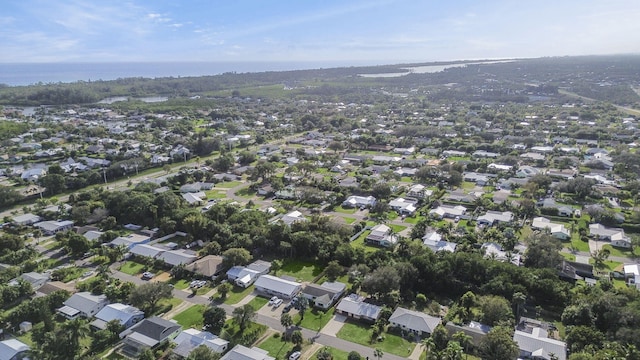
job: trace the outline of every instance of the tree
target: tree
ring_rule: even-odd
[[[248,165],[253,162],[257,159],[256,153],[247,150],[240,152],[238,161],[240,165]]]
[[[389,293],[394,290],[398,290],[400,285],[400,277],[397,271],[393,266],[388,265],[377,269],[364,279],[362,286],[363,290],[369,293],[377,295]]]
[[[458,331],[452,335],[452,339],[459,344],[463,348],[464,352],[467,352],[473,338],[462,331]]]
[[[325,274],[330,282],[333,282],[344,273],[344,269],[336,260],[329,262],[329,263],[325,269]]]
[[[333,150],[335,154],[336,153],[345,149],[344,145],[342,142],[336,141],[332,141],[327,145],[328,149]]]
[[[515,292],[512,298],[512,303],[514,304],[515,308],[515,313],[516,323],[519,321],[522,309],[522,306],[525,304],[526,300],[526,295],[520,292]]]
[[[47,192],[51,195],[58,194],[64,191],[66,187],[65,184],[65,179],[63,175],[57,174],[48,174],[39,179],[40,185],[46,188]]]
[[[283,264],[283,261],[279,259],[274,259],[276,260],[271,261],[271,270],[272,270],[274,275],[276,275],[278,271],[282,268]]]
[[[282,313],[280,321],[281,325],[286,329],[293,325],[293,320],[290,314],[288,313]]]
[[[129,300],[131,304],[143,310],[147,314],[154,314],[157,307],[158,302],[163,299],[168,299],[172,297],[172,288],[169,284],[161,282],[150,282],[137,287],[132,290],[129,296]]]
[[[229,268],[233,266],[240,265],[246,265],[251,261],[252,257],[248,250],[241,248],[231,248],[227,250],[222,253],[223,261],[224,266]]]
[[[362,360],[362,356],[357,352],[355,351],[351,351],[350,353],[349,351],[348,358],[346,359],[351,360]]]
[[[240,333],[243,333],[247,326],[250,321],[256,316],[256,311],[250,304],[246,304],[233,310],[232,317],[233,315],[233,320],[237,323],[240,329]]]
[[[150,348],[146,348],[138,357],[138,360],[155,360],[156,358],[154,353]]]
[[[200,345],[191,351],[186,359],[187,360],[218,360],[221,358],[221,354],[215,352],[210,348],[205,345]]]
[[[207,330],[215,333],[219,333],[225,323],[226,319],[226,314],[225,310],[219,307],[215,306],[208,306],[203,313],[203,327]]]
[[[452,341],[447,343],[447,345],[445,349],[441,352],[441,358],[445,360],[462,360],[464,352],[462,347],[458,342]]]
[[[532,234],[526,241],[528,245],[525,258],[525,266],[536,268],[550,268],[555,269],[557,265],[561,263],[562,257],[559,253],[562,247],[561,243],[550,235],[545,233],[540,233],[538,234]]]
[[[604,334],[592,326],[581,326],[572,326],[567,329],[566,340],[569,352],[574,353],[580,352],[588,346],[594,349],[601,349],[606,338]]]
[[[80,349],[80,342],[81,338],[86,337],[90,333],[90,329],[88,324],[86,320],[79,318],[67,321],[61,325],[61,329],[66,335],[69,342],[69,346],[75,349]]]
[[[304,318],[304,316],[309,306],[309,302],[307,298],[305,297],[300,297],[297,304],[298,311],[302,321]]]
[[[479,352],[483,360],[484,359],[515,359],[519,353],[519,348],[513,339],[513,332],[509,327],[501,326],[494,326],[489,332],[479,345]]]
[[[88,239],[81,235],[74,232],[69,232],[65,247],[66,247],[73,257],[77,257],[89,251],[91,247],[91,244]]]
[[[493,326],[502,321],[513,321],[513,315],[511,307],[509,303],[505,298],[498,296],[483,296],[480,301],[480,305],[482,313],[482,323]]]
[[[605,266],[605,262],[609,257],[610,253],[608,250],[604,249],[598,249],[591,253],[591,256],[594,261],[594,266],[598,269],[603,269]]]
[[[436,326],[436,327],[431,335],[433,342],[436,351],[440,352],[444,350],[449,342],[449,335],[447,330],[444,325],[441,323]]]
[[[322,347],[316,354],[316,358],[319,360],[332,360],[333,358],[333,356],[330,351],[329,348],[325,347]]]
[[[231,291],[232,287],[232,286],[230,283],[226,282],[219,285],[217,291],[220,296],[220,299],[224,300],[225,299],[226,299],[228,292]]]
[[[301,330],[296,330],[292,332],[291,337],[291,342],[296,345],[300,347],[304,340]]]

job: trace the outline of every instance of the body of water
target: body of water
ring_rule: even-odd
[[[356,66],[352,64],[326,62],[322,63],[306,62],[239,62],[235,63],[225,62],[160,62],[156,63],[144,62],[136,62],[133,63],[0,63],[0,83],[12,86],[28,85],[42,83],[64,83],[80,81],[111,80],[134,77],[156,78],[161,77],[182,77],[215,75],[230,72],[244,73],[253,72],[298,70],[347,66]]]
[[[398,73],[389,73],[367,74],[361,74],[358,76],[365,77],[373,78],[392,77],[396,77],[405,76],[412,73],[416,74],[420,74],[441,72],[447,69],[452,68],[465,67],[468,65],[489,64],[511,62],[514,60],[496,60],[494,61],[485,61],[465,63],[461,63],[441,65],[429,65],[413,67],[401,68],[408,71],[404,72]]]

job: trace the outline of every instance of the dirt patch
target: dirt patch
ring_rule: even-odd
[[[170,280],[171,279],[171,275],[167,272],[162,272],[154,277],[152,281],[157,282],[166,282]]]

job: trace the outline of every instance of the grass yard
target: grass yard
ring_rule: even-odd
[[[389,353],[404,357],[409,356],[416,345],[396,335],[388,333],[382,334],[383,340],[372,344],[370,342],[371,335],[370,328],[365,325],[348,321],[347,321],[337,334],[337,337],[349,341],[373,348],[379,348],[385,353]]]
[[[174,316],[172,319],[176,321],[186,329],[189,328],[193,328],[200,329],[203,324],[203,313],[206,307],[201,304],[197,304],[199,305],[194,305]]]
[[[320,265],[310,262],[290,259],[286,259],[280,271],[280,273],[288,275],[294,277],[300,281],[311,281],[321,273],[323,269]]]
[[[575,261],[575,255],[569,253],[561,252],[560,251],[560,255],[566,260],[571,261]]]
[[[226,191],[213,190],[209,190],[205,192],[207,199],[225,199],[226,197]]]
[[[268,351],[269,355],[277,359],[287,359],[289,354],[291,353],[294,347],[293,343],[285,341],[280,337],[276,338],[276,337],[272,335],[258,345],[259,348]]]
[[[242,184],[242,182],[240,181],[228,181],[226,182],[221,182],[216,184],[215,187],[215,188],[219,188],[228,189],[235,187]]]
[[[171,279],[168,283],[173,285],[175,289],[182,290],[183,290],[189,287],[189,283],[191,283],[187,280],[182,279],[180,280]]]
[[[257,311],[261,308],[268,303],[268,299],[261,297],[257,296],[251,300],[248,304],[255,310]]]
[[[245,346],[251,347],[253,342],[257,340],[265,333],[268,328],[266,325],[258,324],[254,322],[249,322],[243,333],[240,333],[239,325],[235,323],[234,319],[230,319],[226,321],[224,326],[221,332],[220,337],[233,343],[238,344],[242,344]],[[243,343],[243,339],[246,341],[250,334],[254,335],[255,339],[251,340],[249,344]]]
[[[231,291],[227,294],[227,298],[224,301],[225,304],[229,304],[230,305],[238,303],[240,301],[248,295],[253,292],[254,288],[253,286],[249,286],[249,287],[245,289],[241,287],[235,286],[234,286]]]
[[[629,249],[625,249],[614,247],[608,244],[603,246],[603,250],[604,249],[608,250],[611,256],[622,257],[627,257],[631,258],[635,256],[640,256],[640,247],[635,247],[633,255],[632,253]]]
[[[366,237],[372,232],[369,231],[364,231],[358,238],[351,242],[352,247],[359,247],[363,248],[366,252],[374,252],[378,250],[380,248],[366,244],[365,241]]]
[[[341,218],[345,221],[345,223],[349,225],[355,222],[356,220],[355,218],[345,217]]]
[[[358,210],[355,208],[345,208],[341,206],[338,206],[334,208],[334,210],[335,212],[347,214],[353,214]]]
[[[136,262],[130,261],[126,261],[119,269],[119,271],[129,275],[136,275],[142,273],[145,266],[145,265]]]
[[[324,348],[328,349],[329,353],[332,355],[332,359],[335,360],[348,360],[348,358],[349,352],[344,351],[331,347],[325,346]],[[312,355],[312,359],[315,359],[314,355],[313,357]],[[317,350],[320,351],[320,350],[321,349]],[[317,351],[316,354],[318,353]]]
[[[406,229],[407,227],[407,226],[392,224],[387,225],[396,233],[398,233]]]
[[[423,220],[425,218],[422,216],[417,216],[415,217],[406,217],[404,220],[404,222],[412,224],[416,224]]]
[[[297,324],[304,328],[306,328],[314,331],[318,331],[324,327],[331,319],[334,313],[334,308],[330,308],[327,312],[323,312],[317,309],[313,309],[305,311],[305,316],[303,320],[300,320],[300,314],[294,314],[293,319],[294,324]]]

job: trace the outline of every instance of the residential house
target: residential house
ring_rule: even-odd
[[[223,257],[216,255],[207,255],[202,258],[195,261],[185,266],[185,270],[192,272],[197,275],[207,278],[216,279],[220,275],[221,275],[224,269],[223,262]]]
[[[141,257],[145,257],[154,259],[158,257],[162,253],[163,253],[166,249],[157,247],[153,245],[145,244],[136,244],[128,251],[133,255]]]
[[[454,206],[450,205],[441,205],[435,209],[430,210],[429,213],[430,215],[440,219],[445,218],[453,218],[460,217],[464,216],[467,210],[464,206],[458,205]]]
[[[227,277],[229,281],[233,281],[236,285],[241,287],[246,288],[253,284],[261,274],[258,271],[246,268],[242,266],[234,266],[226,272]]]
[[[475,193],[468,194],[462,191],[451,191],[453,192],[449,192],[446,196],[446,200],[454,202],[472,203],[476,200],[478,196],[477,197]]]
[[[517,171],[516,170],[515,176],[519,178],[526,178],[531,177],[540,173],[540,170],[536,168],[529,166],[520,166]]]
[[[567,360],[567,347],[565,342],[549,338],[546,330],[539,327],[535,327],[527,331],[516,330],[512,339],[517,343],[520,350],[520,358],[540,360],[548,360],[552,359],[563,360]]]
[[[120,303],[107,304],[104,308],[102,308],[95,316],[95,320],[89,324],[94,328],[99,330],[103,330],[107,328],[107,323],[111,321],[117,321],[126,329],[134,325],[144,319],[144,312],[133,306]]]
[[[479,186],[486,186],[495,175],[491,174],[484,174],[473,172],[466,172],[468,173],[464,173],[463,177],[464,181],[472,182]]]
[[[481,158],[496,158],[500,156],[500,154],[492,152],[488,152],[484,150],[478,150],[472,153],[472,157]]]
[[[135,245],[142,244],[146,244],[150,241],[150,237],[146,235],[134,234],[129,234],[129,235],[117,237],[109,243],[112,246],[117,246],[124,245],[128,250],[132,249]]]
[[[521,256],[512,252],[504,251],[500,245],[495,243],[484,243],[481,247],[485,252],[485,257],[504,262],[509,262],[515,265],[519,266],[521,263]]]
[[[623,271],[625,275],[626,281],[628,286],[633,286],[640,290],[640,265],[636,264],[625,264],[623,267]]]
[[[325,310],[329,309],[344,293],[346,288],[345,284],[338,282],[325,282],[320,285],[314,284],[308,284],[302,291],[300,295],[310,300],[308,301],[314,305]]]
[[[105,295],[94,295],[89,292],[80,292],[73,295],[63,303],[65,305],[57,310],[57,312],[67,319],[74,319],[80,317],[91,318],[106,306],[109,302]]]
[[[581,263],[565,260],[563,260],[561,266],[559,270],[559,277],[564,280],[567,280],[574,283],[578,280],[585,280],[594,278],[593,269],[593,265],[589,264]]]
[[[37,228],[41,229],[44,234],[49,236],[54,235],[59,232],[69,231],[73,226],[75,222],[68,220],[64,220],[62,221],[42,221],[34,224],[33,226]]]
[[[248,348],[242,345],[237,345],[223,356],[220,360],[276,360],[275,358],[268,355],[268,351],[258,348],[259,347]]]
[[[606,241],[610,242],[612,246],[624,248],[631,248],[631,241],[625,234],[624,229],[620,228],[608,228],[603,225],[599,224],[590,224],[589,227],[590,235],[599,241]]]
[[[372,207],[376,202],[376,198],[372,196],[363,197],[361,196],[349,196],[342,204],[343,207]]]
[[[394,234],[392,232],[390,227],[384,224],[377,224],[372,228],[370,233],[365,239],[366,242],[373,245],[386,247],[390,247],[396,244],[399,238]]]
[[[389,318],[389,324],[393,327],[395,327],[404,331],[409,331],[421,337],[430,335],[437,325],[441,323],[441,318],[431,316],[421,312],[410,310],[400,307],[398,307]]]
[[[42,220],[40,216],[31,213],[27,213],[22,215],[18,215],[12,218],[12,221],[14,224],[22,226],[31,225],[41,221]]]
[[[389,206],[392,210],[396,211],[401,215],[406,215],[410,216],[414,214],[417,209],[416,204],[417,206],[417,201],[401,198],[397,198],[389,201]]]
[[[203,345],[215,352],[221,354],[228,350],[229,342],[209,332],[191,328],[183,331],[179,334],[177,336],[173,341],[177,346],[172,351],[173,353],[182,358],[187,358],[192,351],[196,348]]]
[[[119,334],[120,338],[123,338],[122,353],[127,356],[137,358],[145,349],[153,349],[177,336],[181,329],[179,324],[155,316],[150,318],[145,319],[132,327]]]
[[[488,226],[492,226],[498,224],[505,224],[513,221],[514,216],[512,212],[506,211],[504,212],[488,210],[485,214],[478,217],[476,223]]]
[[[446,323],[445,328],[448,330],[449,334],[454,334],[458,332],[462,332],[471,338],[470,341],[474,346],[479,346],[482,341],[486,336],[491,329],[491,327],[474,321],[472,321],[467,324],[463,325],[457,325],[452,322]]]
[[[30,347],[26,344],[17,339],[9,339],[7,340],[0,341],[0,360],[21,360],[23,359],[28,360],[28,356],[30,351]]]
[[[428,189],[423,185],[419,184],[415,184],[411,186],[407,192],[407,196],[414,198],[421,199],[427,198],[433,194],[432,190]]]
[[[380,306],[364,302],[364,298],[355,294],[351,294],[340,301],[336,307],[336,313],[344,315],[350,318],[362,320],[374,323],[379,318],[381,310]]]
[[[35,182],[42,177],[46,175],[46,169],[42,168],[33,168],[23,171],[21,174],[21,179],[26,181]]]
[[[182,193],[181,196],[188,204],[194,206],[201,205],[207,197],[205,193],[201,191],[193,193]]]
[[[551,235],[556,238],[560,240],[566,240],[571,237],[570,230],[566,228],[565,224],[551,222],[549,219],[542,217],[537,217],[533,219],[531,224],[531,228],[535,230],[548,230]]]
[[[442,240],[442,236],[434,230],[428,230],[421,240],[423,240],[423,244],[434,252],[446,251],[451,252],[455,252],[457,245],[456,243],[446,241]]]
[[[100,239],[100,238],[104,233],[100,231],[90,230],[86,232],[83,235],[87,240],[92,241],[96,241]]]
[[[255,282],[255,287],[257,291],[267,295],[280,297],[286,299],[291,299],[297,295],[301,291],[302,285],[300,283],[269,275],[261,275]]]
[[[285,224],[291,226],[293,223],[301,221],[307,221],[307,220],[300,211],[291,211],[291,212],[284,215],[280,218],[280,222],[281,221]]]
[[[171,266],[184,265],[189,264],[193,262],[197,259],[197,255],[194,251],[185,249],[179,249],[173,250],[165,251],[159,254],[156,258],[163,260],[165,264]]]
[[[44,274],[35,272],[29,272],[21,274],[17,279],[12,280],[7,284],[12,285],[18,285],[18,278],[29,283],[34,291],[36,291],[46,283],[49,279],[49,274],[45,273]]]

